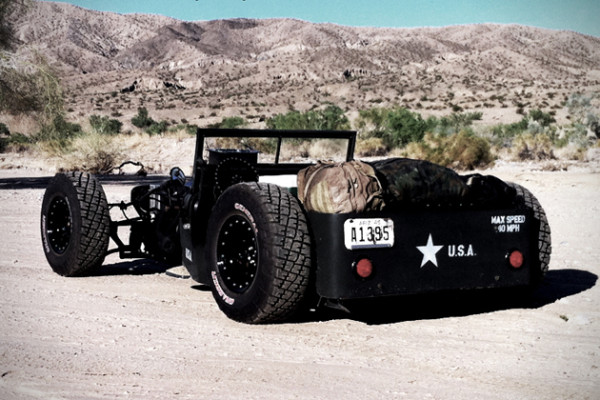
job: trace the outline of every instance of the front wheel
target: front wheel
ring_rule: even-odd
[[[76,276],[85,275],[101,265],[105,257],[109,241],[110,219],[106,197],[100,183],[90,174],[79,172],[57,173],[49,183],[44,195],[41,214],[41,234],[45,255],[50,265],[55,272],[64,276]]]
[[[305,215],[298,202],[290,193],[275,185],[252,182],[237,184],[228,188],[219,198],[212,212],[208,225],[208,235],[207,260],[213,294],[221,310],[233,320],[248,323],[264,323],[284,320],[298,309],[308,285],[311,265],[310,237]]]

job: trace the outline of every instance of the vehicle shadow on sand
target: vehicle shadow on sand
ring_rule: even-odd
[[[327,307],[320,307],[316,312],[304,313],[288,322],[297,323],[349,319],[372,325],[388,324],[409,321],[461,317],[511,309],[536,309],[555,302],[561,299],[578,294],[590,289],[596,285],[599,276],[587,271],[571,269],[549,270],[542,284],[532,292],[512,289],[443,292],[408,296],[366,299],[344,302],[350,313]],[[183,267],[173,268],[169,265],[148,259],[138,259],[103,265],[90,276],[108,276],[165,274],[175,278],[186,279],[190,277],[183,272]],[[192,284],[191,289],[207,292],[211,288],[200,284]]]
[[[96,270],[90,273],[90,276],[109,276],[132,275],[148,275],[164,273],[172,267],[172,266],[149,259],[138,259],[134,260],[119,262],[111,264],[105,264]]]
[[[408,321],[467,316],[511,309],[537,309],[561,299],[583,292],[595,286],[598,276],[586,271],[570,269],[548,271],[543,283],[534,291],[516,290],[487,290],[447,292],[388,298],[369,299],[344,303],[350,310],[350,314],[334,310],[321,311],[316,320],[350,319],[372,325],[387,324]]]

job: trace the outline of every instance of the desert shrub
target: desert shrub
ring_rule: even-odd
[[[347,141],[343,140],[325,139],[311,140],[307,150],[309,158],[325,160],[327,159],[342,160],[346,158]]]
[[[100,134],[107,134],[112,135],[120,133],[123,124],[119,120],[110,118],[106,116],[93,115],[89,117],[89,122],[91,126],[94,131]]]
[[[71,144],[72,140],[82,133],[81,125],[66,121],[62,115],[57,115],[51,122],[43,125],[38,133],[32,138],[37,142],[41,142],[42,149],[51,154],[57,155],[66,152]]]
[[[599,95],[587,95],[580,93],[573,93],[567,100],[565,105],[567,107],[572,120],[576,123],[584,123],[585,116],[591,112],[592,112],[593,106],[592,101],[594,97]]]
[[[356,155],[363,157],[378,156],[382,156],[387,153],[387,149],[383,142],[382,138],[373,137],[369,137],[371,138],[358,139],[356,143]]]
[[[72,150],[64,154],[62,158],[63,162],[62,169],[71,170],[75,169],[96,174],[105,174],[111,171],[121,163],[123,156],[118,144],[109,136],[95,132],[77,137],[73,141]]]
[[[197,126],[199,125],[191,124],[186,124],[185,129],[186,132],[191,135],[195,135],[196,134],[199,127]]]
[[[155,135],[164,133],[167,131],[169,124],[167,121],[163,120],[159,122],[155,122],[146,128],[144,131],[150,135]]]
[[[523,161],[528,160],[532,160],[537,161],[541,160],[554,159],[552,139],[546,134],[537,134],[525,133],[515,137],[511,151],[515,159]]]
[[[4,123],[0,123],[0,153],[6,152],[5,151],[8,144],[8,138],[6,137],[1,137],[4,136],[9,136],[10,132],[8,128]]]
[[[247,121],[243,118],[238,116],[228,117],[222,118],[221,122],[214,124],[208,126],[212,128],[225,129],[237,129],[243,127],[247,125]]]
[[[146,108],[141,106],[138,110],[138,114],[133,117],[131,121],[133,125],[143,130],[150,135],[153,135],[165,133],[167,130],[169,125],[168,121],[163,120],[159,122],[157,122],[150,117]]]
[[[219,138],[215,140],[215,148],[228,149],[257,150],[262,153],[271,154],[275,154],[277,143],[277,139],[269,138],[257,138],[235,137],[229,138]]]
[[[266,124],[269,129],[288,130],[298,130],[307,129],[305,119],[302,113],[294,110],[289,112],[285,114],[278,114],[266,120]]]
[[[529,119],[538,123],[543,127],[548,127],[549,125],[557,121],[553,117],[550,113],[546,113],[538,109],[534,109],[529,111]]]
[[[11,134],[7,137],[0,138],[0,152],[10,151],[13,152],[23,152],[31,148],[32,144],[34,143],[31,137],[25,135],[17,132]]]
[[[55,72],[48,64],[43,56],[35,53],[30,57],[16,59],[9,53],[2,53],[2,65],[0,65],[0,112],[16,115],[26,113],[33,115],[39,125],[39,132],[31,137],[35,141],[43,141],[46,148],[60,149],[67,145],[70,137],[80,131],[80,126],[65,121],[64,117],[62,88]],[[17,152],[29,146],[25,141],[21,143],[15,142]],[[3,141],[5,150],[13,140],[22,140],[20,137],[9,138]]]
[[[394,109],[374,108],[360,111],[357,121],[357,125],[363,136],[381,138],[388,149],[405,146],[406,144],[422,140],[428,125],[418,113],[412,112],[405,108],[399,107]]]
[[[418,142],[424,137],[426,125],[420,114],[412,112],[404,108],[398,108],[391,111],[387,117],[387,125],[388,129],[382,137],[384,141],[391,147],[400,147],[412,142]]]
[[[438,119],[437,117],[433,116],[429,117],[426,121],[426,131],[447,135],[457,133],[473,125],[473,121],[481,120],[483,115],[481,112],[457,113],[455,112],[449,116],[445,116]]]
[[[266,120],[266,124],[269,129],[286,130],[345,130],[350,128],[349,121],[342,109],[334,105],[328,105],[325,109],[319,110],[312,110],[304,112],[293,110],[285,114],[278,114]]]
[[[596,143],[598,143],[597,139],[592,136],[588,136],[589,129],[585,124],[579,123],[574,123],[568,126],[562,127],[560,131],[553,138],[553,142],[554,146],[560,149],[565,147],[569,147],[571,152],[583,153],[583,152]]]
[[[484,168],[492,164],[495,158],[492,153],[490,144],[486,139],[476,136],[471,131],[464,130],[457,134],[448,136],[429,133],[426,134],[422,142],[415,142],[408,145],[405,152],[407,156],[414,158],[426,160],[438,164],[458,169],[470,170],[476,168]]]
[[[145,107],[141,107],[139,108],[138,109],[138,114],[134,116],[131,120],[132,124],[137,127],[143,129],[147,128],[156,123],[153,119],[149,117],[149,115],[148,111]]]
[[[527,117],[523,117],[519,122],[508,124],[499,124],[492,127],[490,132],[495,143],[496,144],[501,147],[510,147],[514,138],[526,132],[529,126],[529,120]]]
[[[180,124],[175,125],[168,128],[168,132],[173,133],[182,131],[189,135],[195,135],[199,126],[185,122]]]
[[[56,72],[47,62],[45,58],[36,52],[29,58],[15,59],[8,53],[3,53],[3,57],[8,61],[0,66],[0,110],[14,115],[27,112],[36,112],[41,125],[50,123],[55,116],[63,114],[64,101],[61,84]]]

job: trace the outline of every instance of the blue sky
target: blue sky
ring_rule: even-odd
[[[250,18],[265,18],[288,17],[314,22],[328,22],[353,26],[398,27],[442,26],[490,22],[497,23],[515,23],[553,29],[569,30],[600,37],[600,0],[155,0],[154,0],[70,0],[65,2],[92,9],[122,13],[149,13],[165,15],[179,19],[193,21],[241,17]]]

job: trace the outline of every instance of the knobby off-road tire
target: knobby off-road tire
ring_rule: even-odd
[[[297,200],[290,193],[276,185],[252,182],[236,184],[230,187],[220,196],[212,212],[208,225],[207,261],[212,292],[220,308],[229,318],[241,322],[258,324],[285,320],[298,310],[308,285],[311,266],[311,244],[306,217]]]
[[[535,219],[539,222],[538,243],[538,262],[533,264],[532,277],[533,286],[537,286],[541,281],[548,270],[551,256],[551,233],[549,224],[544,210],[535,196],[527,189],[515,183],[507,182],[509,186],[513,187],[516,191],[517,197],[517,203],[522,206],[532,210]]]
[[[109,242],[110,218],[105,194],[99,182],[90,174],[79,172],[57,173],[50,182],[45,192],[42,205],[41,220],[41,232],[43,248],[47,259],[53,270],[57,273],[64,276],[81,276],[89,273],[100,266],[104,260]]]

